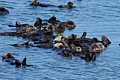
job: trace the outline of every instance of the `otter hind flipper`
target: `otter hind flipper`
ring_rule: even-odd
[[[26,57],[25,57],[22,62],[22,66],[26,66],[26,59],[27,61]]]
[[[21,64],[19,60],[17,58],[15,61],[15,65],[18,67],[22,65]]]

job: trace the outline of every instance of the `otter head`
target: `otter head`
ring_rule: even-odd
[[[103,35],[101,39],[104,46],[107,47],[110,43],[111,45],[111,42],[107,37]]]
[[[32,5],[33,5],[37,6],[41,3],[37,1],[39,0],[34,0],[29,4]]]
[[[42,23],[42,19],[38,17],[36,20],[36,22],[43,24]]]
[[[14,59],[14,58],[10,52],[5,52],[7,53],[4,53],[2,57],[2,61],[6,59],[11,59],[9,58],[13,59]]]
[[[67,5],[68,8],[73,8],[73,3],[72,2],[68,2]]]
[[[35,31],[37,28],[31,25],[28,25],[26,28],[26,30],[31,31]]]
[[[2,7],[1,6],[0,11],[2,11],[2,12],[6,10],[6,9]]]

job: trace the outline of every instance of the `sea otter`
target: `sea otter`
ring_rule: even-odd
[[[2,7],[0,7],[0,15],[10,14],[8,13],[10,12],[6,9]]]
[[[26,64],[26,62],[27,58],[25,57],[22,62],[21,62],[13,56],[10,52],[7,52],[2,55],[2,60],[3,62],[7,62],[11,65],[15,65],[16,67],[25,66],[29,67],[33,65],[30,65]]]
[[[44,4],[37,1],[39,0],[34,0],[29,4],[33,6],[48,7],[52,7],[65,8],[73,8],[74,7],[72,2],[68,2],[67,5],[57,5],[59,6],[48,4]]]
[[[59,5],[58,8],[73,8],[74,7],[72,2],[68,2],[67,5]]]

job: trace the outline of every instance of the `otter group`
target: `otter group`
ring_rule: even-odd
[[[54,28],[53,24],[47,24],[45,28],[41,29],[42,28],[41,25],[37,28],[38,27],[27,25],[29,26],[24,27],[22,26],[18,28],[20,29],[16,30],[16,32],[17,34],[19,30],[19,34],[14,35],[16,36],[21,35],[21,37],[26,38],[28,38],[30,41],[20,44],[13,44],[10,46],[21,47],[31,47],[46,48],[50,48],[50,49],[59,51],[61,52],[57,53],[63,56],[69,57],[73,56],[80,55],[80,58],[85,60],[86,61],[93,61],[93,60],[95,61],[97,56],[104,50],[106,49],[109,44],[111,44],[110,40],[105,36],[104,35],[101,37],[101,41],[96,38],[97,37],[90,38],[86,38],[87,32],[83,32],[82,36],[78,38],[76,34],[71,34],[71,35],[67,37],[61,33],[57,34],[59,35],[54,35],[54,31],[56,31],[52,28]],[[7,36],[12,36],[8,34],[7,33],[7,32],[6,31],[5,35],[7,34]],[[35,44],[28,43],[31,41],[35,42],[33,43]],[[23,29],[24,28],[23,32],[22,30],[21,32],[21,28]],[[3,35],[4,33],[0,33],[1,36],[1,34]],[[37,29],[41,28],[40,29],[40,30]]]
[[[87,32],[83,32],[82,36],[80,37],[79,38],[76,34],[72,34],[67,37],[63,34],[61,33],[63,32],[67,29],[70,30],[75,28],[76,26],[76,25],[73,21],[69,20],[65,22],[58,20],[54,15],[47,20],[47,22],[43,23],[43,21],[41,18],[37,17],[35,22],[33,25],[27,24],[21,24],[20,22],[16,21],[15,25],[7,25],[10,27],[14,27],[16,28],[15,32],[1,32],[0,35],[3,36],[15,36],[25,38],[30,40],[24,43],[18,44],[11,44],[11,46],[18,47],[27,47],[25,48],[33,47],[44,48],[48,48],[50,49],[59,51],[58,54],[66,57],[79,56],[79,58],[83,59],[88,62],[93,61],[95,61],[97,57],[102,51],[106,49],[109,44],[111,44],[111,42],[107,37],[103,35],[101,38],[101,40],[99,40],[95,37],[91,38],[86,38]],[[26,57],[24,58],[22,62],[21,62],[17,59],[15,59],[10,52],[6,52],[2,57],[2,61],[10,63],[11,65],[22,66],[32,66],[26,64]],[[35,0],[31,2],[30,5],[35,6],[46,7],[50,7],[67,8],[72,8],[74,7],[72,2],[68,2],[67,5],[61,5],[55,6],[57,5],[43,4],[41,3],[36,0]],[[0,8],[0,11],[8,13],[10,12],[4,8]],[[31,41],[35,43],[33,44],[29,43],[32,42]],[[57,32],[57,36],[56,34]]]
[[[48,7],[52,7],[65,8],[73,8],[74,7],[72,2],[68,2],[67,5],[61,5],[55,6],[57,5],[44,4],[37,1],[39,0],[34,0],[29,4],[33,6]]]

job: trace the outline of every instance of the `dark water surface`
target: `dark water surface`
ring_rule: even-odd
[[[93,62],[86,62],[77,57],[72,56],[72,59],[66,58],[61,56],[57,54],[57,52],[50,49],[32,48],[34,47],[28,48],[17,48],[10,45],[11,44],[18,43],[22,43],[28,40],[18,37],[0,36],[0,56],[2,56],[5,52],[10,52],[17,58],[18,58],[21,62],[24,57],[27,57],[27,63],[35,66],[23,68],[25,67],[18,68],[14,68],[16,67],[8,64],[1,61],[0,61],[0,80],[119,80],[120,78],[120,46],[118,45],[120,42],[120,36],[119,38],[120,32],[120,0],[81,0],[83,1],[75,0],[71,0],[77,8],[69,9],[60,9],[51,7],[47,8],[29,6],[30,1],[32,0],[0,0],[0,7],[4,7],[8,9],[10,13],[8,14],[10,15],[0,16],[0,32],[8,31],[12,31],[13,29],[7,26],[1,24],[14,24],[17,20],[21,23],[28,23],[32,25],[33,25],[37,17],[39,17],[42,19],[47,19],[54,15],[60,20],[63,21],[72,20],[76,23],[76,27],[75,29],[71,31],[67,30],[63,33],[67,36],[71,35],[72,33],[77,34],[79,38],[85,30],[88,34],[86,36],[91,38],[96,37],[100,40],[101,40],[101,36],[104,35],[108,37],[112,43],[107,48],[97,59],[97,61]],[[42,3],[54,4],[56,5],[65,4],[70,0],[38,0]]]

